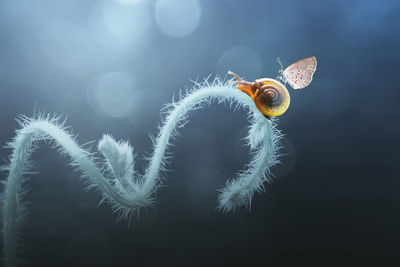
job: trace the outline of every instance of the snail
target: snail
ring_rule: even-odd
[[[237,88],[245,93],[251,97],[255,104],[258,110],[268,119],[275,116],[279,116],[286,112],[290,104],[290,96],[288,91],[284,85],[280,82],[274,79],[268,78],[257,79],[253,82],[245,81],[241,79],[238,75],[230,71],[227,73],[233,75],[238,79],[231,82],[236,84]]]
[[[250,82],[242,80],[239,76],[231,71],[227,73],[235,76],[237,80],[230,82],[237,84],[237,88],[251,97],[259,111],[268,119],[275,116],[279,116],[286,112],[290,104],[290,96],[288,91],[284,84],[277,80],[269,78],[256,79],[255,82]],[[311,82],[317,66],[317,62],[316,57],[309,57],[298,61],[292,64],[283,71],[283,66],[278,56],[277,60],[281,67],[280,75],[277,79],[281,80],[286,84],[287,81],[293,89],[301,89],[307,87]]]

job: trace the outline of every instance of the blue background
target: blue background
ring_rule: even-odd
[[[317,56],[318,67],[311,85],[303,90],[290,90],[292,101],[290,108],[279,120],[279,127],[285,135],[283,164],[274,168],[276,178],[263,194],[256,194],[251,209],[225,215],[216,210],[217,192],[234,173],[242,169],[249,160],[248,149],[241,140],[246,134],[247,118],[244,110],[233,111],[226,105],[213,105],[192,115],[171,150],[174,156],[164,185],[157,193],[158,202],[155,208],[144,212],[132,224],[118,223],[107,205],[97,206],[100,196],[97,192],[85,192],[77,174],[46,143],[32,156],[39,174],[27,181],[29,210],[23,229],[22,243],[25,248],[21,257],[33,266],[261,266],[312,265],[325,266],[399,263],[400,239],[399,119],[400,5],[397,0],[335,1],[275,1],[199,0],[199,24],[189,34],[177,37],[166,34],[157,22],[156,0],[128,6],[113,0],[100,1],[7,0],[0,3],[0,144],[9,142],[18,126],[14,118],[21,114],[32,115],[35,108],[58,114],[65,114],[80,144],[99,139],[106,132],[118,139],[129,140],[139,155],[150,152],[151,142],[147,134],[155,134],[160,120],[159,110],[182,90],[193,85],[191,81],[217,75],[226,77],[226,64],[248,80],[266,77],[276,77],[279,67],[275,60],[279,55],[285,66],[304,57]],[[97,95],[96,87],[103,76],[110,72],[123,82],[119,95]],[[126,96],[144,90],[137,105],[127,111],[118,109],[128,102]],[[109,20],[115,35],[97,19],[113,8],[117,10]],[[144,19],[134,22],[124,21],[139,5]],[[2,147],[0,157],[6,159],[11,151]],[[173,9],[183,16],[185,12],[177,4]],[[143,168],[145,161],[139,157],[136,167]],[[135,26],[143,30],[139,36],[134,32]],[[116,103],[106,102],[114,96]]]

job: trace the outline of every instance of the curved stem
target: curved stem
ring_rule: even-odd
[[[180,124],[184,124],[189,111],[195,110],[197,105],[198,108],[204,103],[213,100],[217,100],[220,102],[226,101],[235,102],[241,106],[246,106],[251,108],[252,102],[239,91],[228,85],[223,86],[219,85],[210,85],[194,91],[190,93],[180,101],[174,105],[172,110],[168,115],[163,126],[161,128],[154,145],[154,149],[148,166],[146,170],[144,182],[142,189],[147,192],[152,191],[156,184],[160,172],[160,168],[164,165],[163,159],[171,138],[173,136],[176,129]],[[253,104],[253,112],[259,113]]]
[[[235,89],[229,84],[221,84],[217,82],[213,84],[202,85],[199,89],[188,93],[184,98],[174,105],[172,110],[168,115],[154,143],[154,150],[148,166],[145,173],[141,189],[143,195],[151,194],[157,187],[160,171],[165,165],[164,161],[166,150],[175,131],[178,126],[185,123],[188,111],[196,109],[205,103],[215,100],[222,102],[226,101],[232,104],[236,102],[239,106],[248,108],[250,116],[252,120],[251,129],[247,138],[249,140],[248,144],[254,149],[258,149],[254,155],[246,171],[239,174],[237,178],[227,184],[226,188],[222,190],[219,199],[219,208],[227,212],[242,206],[250,206],[253,192],[262,190],[262,183],[268,179],[265,174],[269,171],[269,167],[277,163],[276,146],[281,136],[279,132],[275,130],[271,121],[265,119],[255,106],[253,101],[240,91]]]
[[[110,199],[119,205],[129,208],[136,208],[144,205],[144,201],[139,197],[128,199],[114,188],[104,177],[101,171],[95,164],[86,150],[82,149],[62,127],[53,123],[47,119],[40,119],[36,120],[26,120],[23,124],[23,128],[19,130],[14,140],[10,145],[14,149],[11,156],[8,177],[5,186],[3,212],[3,231],[4,254],[5,266],[16,266],[16,249],[17,245],[16,238],[16,223],[22,212],[22,206],[20,201],[22,192],[22,176],[29,168],[29,158],[34,144],[38,141],[50,138],[59,146],[63,153],[68,154],[72,160],[73,165],[77,166],[82,172],[84,177],[90,180],[91,185],[97,187],[104,195],[105,199]]]
[[[49,139],[54,141],[61,153],[69,155],[73,165],[82,172],[82,177],[89,182],[89,188],[98,188],[103,194],[103,200],[110,202],[114,211],[119,211],[121,217],[127,218],[135,211],[142,207],[150,206],[153,202],[152,197],[159,184],[161,170],[165,169],[166,159],[166,151],[178,127],[182,127],[187,121],[188,113],[201,108],[203,104],[216,100],[220,103],[225,101],[248,109],[249,118],[251,122],[247,138],[247,143],[253,151],[252,158],[245,171],[241,172],[233,179],[229,181],[219,196],[219,208],[226,212],[234,210],[239,207],[244,206],[250,207],[252,197],[255,192],[263,189],[263,182],[268,180],[269,167],[277,162],[277,143],[281,136],[271,121],[265,119],[263,115],[259,112],[250,98],[229,84],[217,80],[212,83],[204,83],[199,85],[197,89],[190,92],[177,103],[173,104],[157,137],[154,142],[153,151],[144,175],[134,173],[133,160],[134,162],[133,149],[127,142],[116,142],[112,137],[105,135],[99,143],[98,148],[106,160],[100,166],[89,152],[79,146],[68,132],[54,119],[47,118],[29,119],[25,118],[21,123],[21,127],[10,146],[13,150],[10,160],[8,177],[5,183],[5,190],[3,204],[3,246],[5,266],[9,267],[16,266],[17,259],[16,254],[17,243],[16,238],[16,228],[17,222],[22,216],[23,208],[21,202],[23,176],[30,168],[29,158],[37,141]]]

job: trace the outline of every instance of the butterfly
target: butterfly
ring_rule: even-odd
[[[277,79],[284,82],[288,82],[293,89],[301,89],[307,87],[311,83],[313,76],[314,72],[316,71],[317,63],[316,57],[307,57],[309,58],[302,59],[294,63],[289,66],[284,70],[281,62],[278,56],[277,61],[281,66],[281,70],[279,71],[280,75]]]

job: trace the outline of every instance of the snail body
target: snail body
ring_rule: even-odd
[[[238,76],[232,72],[227,73],[234,75],[237,79],[236,81],[232,81],[232,83],[235,83],[238,89],[242,91],[251,97],[255,104],[258,110],[268,119],[275,116],[279,116],[286,112],[290,104],[290,96],[288,91],[286,87],[280,82],[274,79],[268,78],[257,79],[253,82],[245,81]]]

